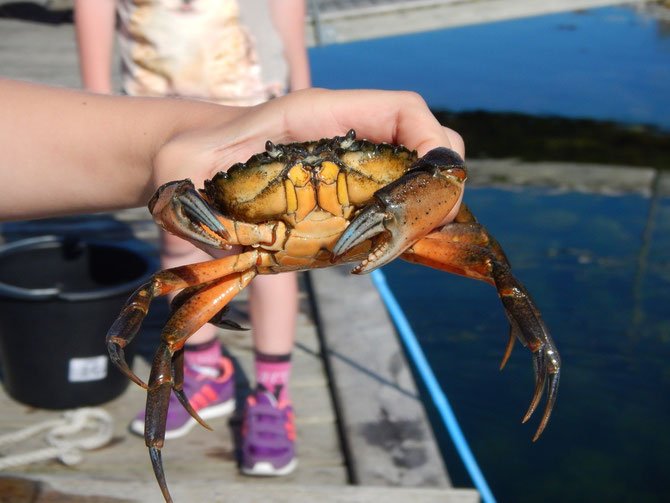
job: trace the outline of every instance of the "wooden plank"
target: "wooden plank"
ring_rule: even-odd
[[[227,484],[204,484],[192,481],[182,483],[171,490],[175,501],[205,501],[213,503],[258,503],[264,501],[280,503],[365,503],[380,501],[387,503],[405,503],[409,500],[413,503],[475,503],[479,500],[473,497],[471,491],[455,489],[401,488],[351,486],[344,487],[320,486],[294,484],[290,485],[278,484],[276,479],[266,479],[254,485],[235,482]],[[102,480],[80,481],[74,476],[67,478],[47,478],[42,482],[31,487],[29,479],[25,492],[31,496],[30,501],[36,503],[59,503],[63,502],[90,503],[116,503],[140,501],[144,503],[165,503],[151,484],[144,482],[131,482],[126,485],[114,485]],[[2,478],[0,480],[0,489],[4,488]]]
[[[409,0],[404,2],[377,2],[373,5],[367,2],[352,4],[342,8],[334,7],[309,20],[306,34],[309,45],[325,45],[409,34],[475,24],[504,21],[519,18],[536,16],[622,4],[643,3],[644,0],[455,0]]]
[[[515,159],[476,159],[468,161],[468,186],[517,188],[525,186],[548,187],[555,190],[612,195],[619,194],[639,194],[647,197],[651,195],[657,170],[652,168],[601,165],[582,163],[575,163],[552,161],[526,162]]]
[[[446,487],[451,485],[409,368],[382,300],[368,276],[354,277],[347,273],[350,266],[310,271],[313,294],[318,315],[317,319],[330,369],[332,382],[355,482],[363,485],[384,486],[388,485]]]
[[[13,469],[10,474],[23,475],[66,477],[76,474],[83,480],[106,479],[127,482],[153,481],[153,476],[147,451],[142,439],[128,432],[127,424],[144,405],[145,392],[132,384],[123,395],[102,407],[114,416],[114,438],[109,446],[84,454],[85,460],[81,465],[66,467],[55,461],[44,462]],[[278,483],[325,484],[346,484],[347,476],[327,387],[322,386],[296,387],[293,397],[297,418],[299,468],[295,473],[281,479]],[[239,408],[236,416],[211,420],[214,433],[196,426],[186,437],[167,441],[163,451],[165,468],[170,485],[193,480],[222,483],[233,481],[256,483],[256,479],[248,479],[238,474],[236,463],[235,431],[239,426]],[[13,432],[21,428],[60,416],[60,412],[35,409],[14,401],[2,390],[0,394],[0,434]],[[3,447],[2,455],[7,455],[46,447],[39,435],[18,445]],[[139,357],[134,366],[137,373],[143,376],[148,375],[148,364]]]
[[[344,485],[349,481],[337,429],[337,419],[333,409],[315,328],[305,294],[301,292],[301,309],[298,320],[297,345],[294,355],[291,393],[296,412],[297,444],[299,467],[294,473],[276,480],[275,484],[324,485]],[[179,494],[190,494],[177,499],[183,501],[199,500],[186,490],[179,490],[185,482],[190,490],[197,486],[206,487],[197,494],[214,492],[232,482],[253,487],[266,481],[241,476],[238,472],[236,440],[240,425],[240,413],[244,398],[253,383],[253,352],[250,333],[222,331],[220,337],[234,361],[238,372],[236,377],[238,397],[237,411],[232,417],[212,420],[213,433],[197,426],[187,437],[167,441],[163,453],[164,465],[169,484]],[[106,494],[129,494],[122,488],[148,484],[150,497],[140,501],[150,501],[160,494],[155,483],[146,447],[140,438],[128,432],[127,423],[143,408],[146,393],[132,383],[124,394],[103,406],[114,418],[114,438],[109,446],[84,454],[85,462],[73,467],[65,467],[54,460],[15,468],[7,473],[24,477],[29,476],[39,480],[73,480],[72,490],[100,482],[106,484]],[[29,425],[59,417],[60,412],[35,409],[21,404],[8,397],[4,390],[0,390],[0,434],[12,432]],[[144,353],[150,358],[155,348],[163,321],[167,315],[167,305],[159,300],[154,303],[141,338]],[[35,437],[17,446],[3,448],[3,455],[46,447],[40,437]],[[235,300],[237,320],[246,325],[246,294]],[[148,362],[137,356],[133,368],[145,380],[149,373]]]

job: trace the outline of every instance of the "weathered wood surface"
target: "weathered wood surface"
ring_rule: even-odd
[[[299,315],[291,385],[291,392],[296,414],[300,468],[295,473],[277,480],[275,484],[342,485],[347,483],[347,473],[336,427],[336,420],[320,355],[320,349],[304,293],[300,301],[303,307]],[[237,366],[238,412],[230,418],[212,420],[213,433],[197,426],[187,437],[167,441],[163,452],[165,468],[170,486],[177,488],[181,482],[198,481],[204,484],[221,485],[231,482],[249,482],[248,478],[239,475],[236,464],[236,446],[234,442],[239,425],[239,412],[243,398],[254,384],[251,339],[249,333],[222,331],[220,337]],[[86,454],[84,463],[75,467],[66,467],[54,461],[12,469],[13,474],[75,478],[81,480],[105,480],[126,483],[152,481],[153,477],[146,448],[142,439],[128,432],[127,425],[144,406],[145,392],[131,383],[124,395],[102,406],[115,417],[115,433],[112,445]],[[59,416],[59,412],[34,409],[14,401],[3,390],[0,394],[0,434],[11,432],[26,426]],[[0,454],[6,455],[46,446],[37,437],[16,447],[0,449]],[[148,375],[148,364],[142,357],[136,357],[134,367],[137,373],[145,380]],[[244,315],[246,304],[243,299],[234,302],[235,311]],[[161,322],[155,318],[149,322],[149,330],[156,332]],[[157,337],[155,333],[148,336],[151,341]],[[157,310],[166,312],[157,302]],[[265,482],[253,479],[253,484]]]
[[[278,484],[273,479],[261,484],[253,485],[236,483],[222,484],[203,484],[197,481],[192,481],[181,484],[172,491],[175,501],[219,503],[263,503],[269,501],[273,503],[370,503],[380,501],[386,503],[473,503],[468,491],[456,489],[404,488],[348,486],[339,487],[312,485],[294,485]],[[7,489],[0,494],[0,503],[132,503],[138,501],[145,503],[163,503],[162,497],[150,483],[132,482],[122,486],[111,487],[106,483],[95,480],[79,481],[75,479],[43,477],[43,482],[36,482],[24,479],[4,481],[0,477],[0,490]],[[13,499],[4,499],[10,490]],[[107,494],[104,496],[89,496],[92,494]],[[109,489],[114,489],[113,494],[109,493]]]
[[[517,189],[526,186],[545,187],[558,192],[571,191],[609,195],[628,194],[638,194],[649,197],[655,190],[660,197],[670,197],[670,173],[652,168],[601,165],[581,163],[559,162],[526,162],[515,159],[478,159],[468,161],[468,187],[496,187]]]
[[[310,45],[323,45],[402,35],[461,26],[551,14],[576,10],[581,10],[619,4],[643,4],[644,0],[439,0],[313,0],[319,7],[318,13],[311,16],[308,23],[307,40]]]
[[[319,329],[323,338],[344,433],[345,441],[356,482],[365,485],[386,485],[450,487],[450,482],[405,357],[383,303],[369,276],[354,277],[348,273],[350,265],[309,272],[317,309]]]
[[[356,281],[340,269],[334,271],[347,286],[317,279],[315,290],[327,295],[318,305],[327,304],[342,330],[349,334],[372,333],[367,327],[371,323],[378,336],[377,340],[366,337],[344,337],[327,352],[347,363],[334,374],[338,382],[354,388],[345,393],[338,387],[343,410],[354,411],[359,415],[338,417],[331,401],[330,385],[304,279],[301,283],[300,307],[291,381],[291,392],[295,407],[298,441],[299,469],[293,474],[276,480],[250,479],[239,475],[236,464],[236,433],[239,427],[239,411],[232,417],[212,421],[215,433],[196,427],[187,437],[167,441],[164,450],[164,464],[170,487],[178,501],[227,501],[228,487],[234,487],[236,502],[257,501],[271,483],[274,500],[311,501],[316,498],[332,501],[353,502],[366,500],[378,485],[433,486],[429,491],[403,492],[387,498],[413,497],[418,501],[469,502],[478,500],[475,490],[451,490],[443,465],[437,455],[430,431],[416,422],[424,421],[417,396],[388,320],[383,325],[384,308],[372,285],[343,299],[331,296],[355,285]],[[127,431],[127,424],[144,405],[145,392],[132,383],[123,395],[103,406],[115,417],[115,433],[112,445],[85,454],[85,461],[76,467],[65,467],[55,460],[13,469],[4,473],[45,483],[44,494],[80,494],[90,498],[106,496],[131,501],[160,501],[144,441]],[[54,233],[123,241],[140,236],[147,252],[156,255],[157,229],[149,220],[145,209],[104,214],[3,225],[3,239],[13,240],[36,235]],[[247,332],[221,331],[220,339],[235,362],[239,406],[253,384],[252,342]],[[15,431],[26,426],[59,416],[58,412],[35,409],[16,402],[0,390],[0,434]],[[140,355],[151,358],[167,313],[167,305],[160,299],[155,301],[137,341]],[[368,452],[358,450],[352,467],[343,452],[338,428],[365,436]],[[245,292],[232,302],[231,317],[243,325],[248,325]],[[14,448],[2,447],[0,456],[45,447],[41,438],[36,437]],[[392,404],[403,404],[396,395],[400,391],[411,403],[412,414],[398,416]],[[139,355],[133,364],[137,374],[146,379],[149,370],[147,361]],[[370,486],[360,493],[347,489],[351,472],[356,482]],[[346,354],[366,357],[359,360],[344,360]],[[354,312],[348,303],[357,302],[362,312]],[[367,389],[375,395],[370,399],[360,390]],[[376,387],[368,386],[371,374]],[[341,343],[348,346],[346,350],[338,348]],[[387,499],[386,489],[379,494]],[[386,370],[376,367],[390,365]],[[364,416],[366,423],[357,421]]]

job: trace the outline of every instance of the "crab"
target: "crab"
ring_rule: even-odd
[[[158,226],[207,250],[236,248],[233,254],[206,262],[158,271],[130,297],[105,339],[111,359],[126,376],[147,390],[145,437],[156,478],[167,502],[172,501],[166,483],[161,459],[169,396],[172,390],[187,410],[202,426],[211,429],[197,414],[183,391],[183,346],[188,337],[207,322],[239,329],[225,317],[226,305],[258,274],[272,274],[358,262],[351,272],[357,274],[367,273],[397,258],[487,282],[496,288],[510,322],[510,335],[500,368],[504,367],[517,338],[532,351],[536,387],[524,423],[536,409],[546,388],[546,406],[533,440],[543,433],[556,399],[561,365],[559,353],[536,305],[523,284],[510,273],[510,264],[499,244],[476,219],[461,199],[467,172],[461,156],[447,148],[435,148],[422,157],[402,146],[358,140],[352,129],[345,136],[279,146],[267,141],[265,151],[216,175],[198,191],[190,180],[172,181],[160,187],[147,205]],[[173,314],[165,326],[147,384],[134,374],[125,361],[124,350],[137,333],[153,298],[181,290],[172,303]]]

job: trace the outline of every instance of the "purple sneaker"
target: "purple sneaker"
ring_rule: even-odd
[[[217,377],[213,377],[202,372],[196,366],[184,365],[184,376],[183,389],[190,403],[203,420],[207,420],[224,416],[233,412],[235,408],[234,377],[234,366],[229,358],[221,357],[221,374]],[[167,417],[165,439],[171,439],[181,437],[185,435],[198,423],[183,407],[174,393],[171,392]],[[129,425],[130,432],[143,436],[145,423],[145,411],[142,411]]]
[[[260,386],[254,393],[247,398],[243,412],[242,435],[242,449],[241,472],[246,475],[263,476],[279,476],[291,473],[297,467],[297,460],[295,454],[295,441],[296,435],[293,410],[289,402],[278,402],[277,397]]]

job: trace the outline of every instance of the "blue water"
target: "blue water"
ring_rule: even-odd
[[[476,109],[608,119],[626,122],[657,124],[667,130],[670,126],[670,28],[658,21],[638,14],[632,9],[623,6],[471,26],[404,36],[320,47],[309,50],[315,85],[330,88],[377,88],[415,91],[420,93],[433,108],[459,111]]]
[[[661,199],[649,250],[645,251],[642,240],[650,200],[637,196],[608,197],[570,193],[557,196],[541,190],[470,189],[466,201],[492,234],[499,238],[518,276],[533,294],[565,360],[558,401],[547,430],[535,444],[530,441],[539,417],[520,425],[532,393],[531,353],[518,344],[504,371],[497,371],[507,337],[507,320],[492,286],[396,261],[384,269],[390,285],[406,313],[449,399],[494,494],[502,501],[657,501],[670,490],[670,480],[664,474],[670,460],[670,437],[665,430],[670,422],[670,315],[670,199]],[[450,471],[457,485],[470,485],[447,438],[441,437]],[[646,252],[647,261],[641,268],[639,260]]]
[[[495,496],[502,502],[574,501],[663,502],[670,490],[667,468],[670,464],[670,298],[670,198],[660,198],[653,213],[651,199],[636,195],[608,196],[527,189],[468,188],[465,199],[479,219],[502,244],[518,276],[531,291],[552,332],[565,363],[557,404],[547,430],[536,443],[530,442],[540,415],[520,424],[534,390],[530,353],[518,344],[504,371],[497,371],[507,338],[507,320],[493,288],[486,284],[397,261],[384,268],[387,280],[405,311],[448,397]],[[416,90],[436,109],[505,111],[616,120],[627,123],[648,123],[670,129],[670,29],[624,6],[452,29],[428,33],[312,49],[311,54],[315,84],[330,88],[367,87]],[[456,486],[472,485],[445,433],[435,426],[451,475]]]

